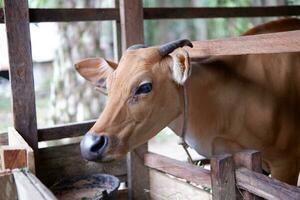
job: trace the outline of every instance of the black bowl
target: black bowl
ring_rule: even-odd
[[[117,192],[120,182],[118,178],[114,176],[107,174],[95,174],[91,175],[79,176],[64,179],[55,184],[51,188],[55,195],[60,199],[66,200],[70,199],[89,200],[112,200]]]

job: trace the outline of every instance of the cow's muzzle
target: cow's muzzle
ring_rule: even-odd
[[[92,161],[97,161],[97,160],[101,161],[108,145],[108,137],[104,135],[98,135],[88,132],[83,138],[80,143],[80,147],[82,156],[87,160]]]

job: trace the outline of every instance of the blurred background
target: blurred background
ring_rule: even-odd
[[[75,72],[73,64],[80,59],[90,57],[103,57],[116,61],[114,50],[114,24],[111,20],[102,22],[83,22],[61,23],[35,23],[30,24],[35,85],[38,128],[46,127],[51,125],[71,122],[75,122],[97,118],[100,114],[105,104],[106,99],[85,81]],[[218,19],[156,20],[145,20],[144,25],[145,43],[148,45],[155,45],[181,38],[188,38],[192,40],[202,40],[235,36],[239,35],[248,29],[256,25],[272,20],[277,18],[216,18]],[[211,7],[260,6],[300,5],[300,0],[144,0],[144,7]],[[0,132],[7,132],[7,127],[12,126],[11,103],[10,97],[11,95],[9,81],[7,76],[8,64],[8,54],[7,50],[5,25],[0,23],[0,72],[2,76],[0,78]],[[29,0],[29,8],[110,8],[114,7],[114,0]],[[157,149],[158,146],[165,146],[172,147],[171,149],[177,148],[176,143],[177,138],[169,129],[166,129],[151,141],[150,149]],[[168,155],[172,157],[178,156],[178,152],[172,150]],[[185,157],[184,151],[180,151],[181,157]],[[3,7],[3,0],[0,0],[0,7]]]

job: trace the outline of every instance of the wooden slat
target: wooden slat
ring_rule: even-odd
[[[2,133],[0,133],[0,146],[3,145],[8,145],[8,133],[6,132]]]
[[[234,176],[234,164],[232,156],[228,154],[223,154],[225,155],[221,155],[213,156],[211,159],[211,173],[212,191],[212,195],[214,200],[229,200],[236,199],[235,177]]]
[[[79,144],[71,144],[69,145],[57,146],[46,148],[39,149],[39,154],[40,154],[38,170],[39,170],[39,177],[42,182],[48,186],[50,186],[63,178],[81,175],[87,175],[97,173],[106,173],[114,175],[118,177],[123,181],[125,180],[127,173],[126,162],[125,158],[119,161],[115,161],[110,163],[101,163],[89,162],[85,160],[81,157]]]
[[[209,191],[201,189],[190,184],[182,180],[172,177],[167,174],[158,171],[153,169],[150,169],[150,191],[151,199],[158,200],[171,200],[175,199],[182,200],[206,200],[211,199],[211,194]]]
[[[207,170],[196,166],[185,162],[179,161],[160,155],[153,153],[147,153],[144,157],[144,159],[145,165],[151,168],[174,176],[178,178],[184,179],[190,182],[209,188],[211,188],[211,185],[210,172]]]
[[[192,18],[218,18],[241,17],[264,17],[287,16],[291,16],[300,15],[300,6],[276,6],[272,7],[215,7],[217,8],[208,7],[194,8],[196,7],[174,8],[144,8],[144,19],[172,19],[179,18],[183,19]]]
[[[219,7],[215,8],[209,7],[194,8],[196,7],[166,8],[144,8],[144,19],[172,19],[179,18],[183,19],[200,18],[218,18],[241,17],[258,17],[291,16],[295,16],[300,15],[300,6],[276,6],[272,7]],[[118,10],[113,8],[99,9],[89,9],[85,8],[83,9],[29,9],[31,23],[32,22],[59,22],[82,21],[109,20],[119,20],[119,14]],[[3,12],[4,11],[0,10],[0,23],[4,23],[4,17]]]
[[[29,9],[30,22],[64,22],[85,21],[95,21],[114,20],[118,20],[119,18],[119,13],[118,9],[114,8],[89,8],[77,9],[69,8],[67,9],[61,8],[57,9]],[[0,23],[4,23],[4,15],[2,9],[0,11]]]
[[[253,150],[245,150],[235,154],[234,157],[235,167],[245,167],[250,170],[258,173],[262,173],[262,163],[261,156],[260,152]],[[240,191],[238,188],[237,196],[244,200],[261,200],[261,198],[247,191],[241,190],[243,191]]]
[[[273,200],[289,199],[290,200],[299,200],[300,198],[300,188],[295,187],[276,180],[270,178],[262,174],[251,171],[248,169],[244,168],[240,168],[236,170],[236,182],[237,186],[252,193],[257,195],[266,199]]]
[[[60,125],[58,125],[47,128],[38,129],[38,140],[41,141],[55,140],[59,139],[75,137],[81,136],[83,135],[94,125],[95,121],[96,120],[89,120],[91,121],[87,121],[78,123],[72,123]]]
[[[14,126],[16,130],[20,133],[25,140],[32,148],[36,153],[38,148],[37,125],[36,120],[35,97],[33,74],[33,70],[31,50],[30,33],[29,25],[28,4],[28,0],[4,0],[5,15],[5,19],[8,43],[11,84]]]
[[[33,150],[22,137],[13,127],[9,127],[8,130],[8,142],[10,147],[15,148],[22,148],[26,149],[26,159],[27,157],[26,163],[26,167],[33,173],[35,173],[35,165],[34,152]]]
[[[57,199],[39,180],[33,175],[29,172],[18,170],[13,170],[13,174],[15,182],[17,188],[18,200],[57,200]]]
[[[19,148],[8,146],[2,146],[0,147],[1,155],[1,164],[2,170],[8,169],[23,168],[27,167],[27,153],[25,148]]]
[[[13,199],[14,200],[18,198],[17,195],[17,189],[15,183],[15,181],[11,172],[0,172],[0,199],[7,200]]]
[[[202,41],[193,41],[194,48],[186,48],[189,53],[192,60],[197,61],[198,58],[202,59],[210,56],[229,55],[234,55],[257,54],[277,53],[294,52],[300,52],[300,30],[292,31],[276,33],[265,34],[249,36],[244,36],[232,38]]]

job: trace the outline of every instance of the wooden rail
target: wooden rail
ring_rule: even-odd
[[[175,160],[158,154],[152,153],[147,153],[144,157],[144,163],[147,167],[158,170],[159,171],[167,173],[176,177],[181,178],[194,183],[197,184],[207,187],[211,188],[211,186],[210,171],[185,162]]]
[[[270,178],[264,175],[250,170],[245,168],[240,168],[235,171],[236,178],[236,183],[239,188],[246,190],[254,194],[264,198],[267,199],[278,200],[282,199],[295,200],[299,200],[300,198],[300,188],[295,187],[276,180]]]
[[[219,155],[212,158],[211,171],[207,170],[185,162],[179,161],[160,155],[153,153],[147,153],[144,158],[144,164],[150,168],[176,177],[208,188],[212,188],[213,199],[234,199],[242,194],[244,199],[260,199],[259,197],[267,199],[285,199],[296,200],[300,199],[300,188],[286,184],[268,177],[255,171],[261,171],[261,159],[257,151],[247,150],[242,152],[237,153],[234,157],[230,155]],[[239,168],[234,170],[234,166]],[[244,192],[245,191],[249,192],[249,194]]]
[[[208,7],[194,8],[196,7],[174,8],[144,8],[144,19],[171,19],[178,18],[182,19],[201,18],[218,18],[241,17],[260,17],[283,16],[291,16],[300,15],[300,6],[276,6],[272,7],[215,7],[217,8]]]
[[[276,33],[244,36],[232,38],[212,40],[202,41],[193,41],[194,48],[187,48],[191,58],[196,61],[198,57],[199,58],[203,58],[211,56],[228,55],[234,55],[257,54],[279,53],[294,52],[300,52],[300,30],[292,31]]]
[[[66,138],[76,137],[84,135],[93,125],[95,122],[95,120],[89,120],[91,121],[87,121],[78,123],[71,123],[60,125],[53,126],[48,128],[44,128],[38,129],[38,140],[41,141],[45,141],[61,139]]]
[[[209,7],[202,7],[194,8],[196,7],[164,8],[144,8],[144,19],[177,19],[179,18],[183,19],[202,18],[219,18],[242,17],[264,17],[287,16],[295,16],[300,15],[300,6],[271,6],[269,7],[219,7],[215,8]],[[119,11],[117,8],[91,8],[75,9],[69,8],[71,9],[29,9],[30,22],[61,22],[84,21],[116,20],[120,20]],[[4,23],[4,14],[2,10],[0,10],[0,23]]]

